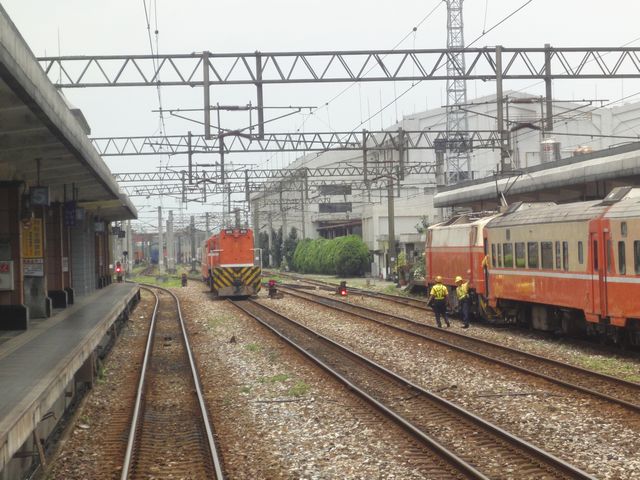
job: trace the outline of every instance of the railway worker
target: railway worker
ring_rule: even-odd
[[[431,304],[436,318],[437,327],[442,328],[440,317],[443,316],[447,327],[451,327],[447,315],[447,304],[448,290],[446,286],[442,284],[442,276],[436,276],[435,283],[431,289],[427,303]]]
[[[468,328],[469,326],[470,305],[469,286],[468,282],[465,282],[461,276],[457,276],[455,279],[456,288],[456,292],[460,310],[463,322],[463,328]]]

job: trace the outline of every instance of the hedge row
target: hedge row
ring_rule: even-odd
[[[295,270],[304,273],[336,274],[342,276],[348,276],[361,275],[368,271],[370,262],[368,249],[360,237],[352,235],[328,240],[323,238],[314,240],[306,239],[299,242],[296,248],[293,258],[293,266]]]

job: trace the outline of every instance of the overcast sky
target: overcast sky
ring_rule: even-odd
[[[441,0],[362,1],[358,0],[261,0],[241,1],[147,0],[153,42],[157,22],[159,49],[161,53],[287,51],[371,49],[391,49],[407,36],[399,48],[442,48],[446,46],[446,7]],[[150,54],[150,49],[143,1],[127,0],[1,0],[2,4],[36,55]],[[503,24],[480,39],[474,46],[501,45],[513,47],[572,46],[616,47],[640,45],[640,2],[633,0],[535,0]],[[305,125],[305,131],[350,130],[407,88],[408,84],[358,84],[326,107],[326,102],[346,87],[341,84],[270,86],[265,88],[265,105],[306,105],[323,107]],[[157,91],[151,87],[68,89],[65,94],[72,103],[82,109],[92,128],[92,136],[127,136],[156,134],[159,128],[158,114],[150,111],[158,108]],[[444,105],[445,82],[424,82],[364,126],[375,129],[388,126],[404,115]],[[628,101],[640,100],[640,81],[585,81],[554,81],[555,98],[602,98],[613,100],[639,92]],[[465,0],[465,43],[470,43],[527,0]],[[203,90],[183,87],[164,87],[162,91],[163,108],[201,108]],[[106,161],[113,172],[155,169],[160,163],[184,164],[185,159],[135,158],[115,159],[107,156]],[[242,87],[219,87],[212,90],[212,103],[239,104],[255,103],[255,89]],[[273,167],[285,165],[294,160],[295,154],[230,155],[229,161]],[[306,117],[297,115],[269,125],[268,130],[275,132],[291,131],[299,128]],[[179,119],[167,118],[166,134],[183,134],[190,129],[196,132],[202,127]],[[468,98],[494,93],[495,83],[468,82]],[[507,82],[504,88],[523,89],[535,95],[544,93],[539,82]],[[133,199],[137,205],[172,205],[168,199]],[[223,120],[235,129],[247,122],[247,118],[236,115]],[[433,10],[431,15],[413,34],[409,32]],[[202,206],[190,205],[191,211],[204,211]]]

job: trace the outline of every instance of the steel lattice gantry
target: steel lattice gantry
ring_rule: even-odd
[[[376,81],[408,81],[461,79],[465,80],[615,78],[640,78],[640,47],[598,48],[559,48],[548,46],[540,48],[513,48],[497,46],[478,48],[444,49],[289,52],[216,53],[209,52],[185,54],[78,56],[40,57],[39,62],[54,84],[64,88],[121,86],[178,85],[196,86],[219,85]],[[461,55],[465,55],[466,67],[455,60]]]
[[[447,130],[453,138],[460,138],[460,141],[449,145],[447,149],[447,163],[448,167],[447,183],[454,183],[471,177],[470,158],[466,135],[468,128],[467,112],[455,106],[467,104],[466,80],[462,78],[456,78],[455,72],[459,70],[466,71],[466,60],[463,52],[464,44],[463,0],[447,0],[447,47],[454,52],[452,57],[447,65],[447,71],[449,78],[447,82]]]
[[[292,151],[321,152],[332,150],[362,150],[365,144],[367,150],[375,150],[398,149],[400,146],[406,150],[431,149],[450,138],[447,131],[436,130],[414,131],[402,131],[402,137],[395,131],[333,132],[293,133],[279,133],[265,134],[264,138],[255,137],[249,138],[241,136],[226,136],[223,141],[216,136],[209,140],[203,135],[134,136],[130,137],[95,137],[91,139],[98,152],[103,156],[111,156],[204,153],[219,153],[222,146],[223,153],[272,152]],[[500,135],[494,131],[473,131],[465,134],[471,148],[500,148]]]

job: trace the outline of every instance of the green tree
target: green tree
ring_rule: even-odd
[[[341,238],[338,242],[334,258],[335,271],[338,275],[343,276],[363,275],[369,268],[369,252],[367,247],[360,237],[353,235]]]
[[[272,267],[276,267],[277,268],[281,266],[283,255],[283,245],[282,236],[283,238],[282,230],[282,226],[276,231],[272,231],[272,236],[273,244],[271,248],[271,253],[273,257],[273,263]]]
[[[293,258],[299,241],[298,238],[297,229],[293,226],[284,242],[283,254],[286,261],[287,265],[290,269],[294,269],[294,260]]]
[[[270,266],[269,263],[269,236],[267,232],[258,232],[258,248],[260,248],[262,252],[262,261],[265,268]]]

